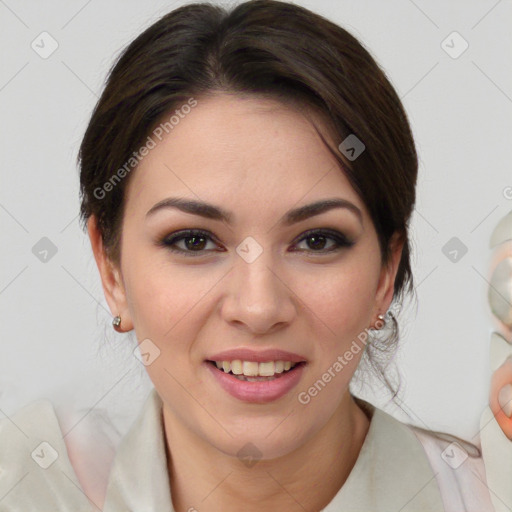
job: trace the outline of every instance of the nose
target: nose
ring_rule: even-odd
[[[224,320],[233,325],[246,330],[251,334],[264,334],[273,332],[290,324],[296,314],[296,308],[297,300],[292,290],[293,286],[274,263],[270,251],[264,251],[255,261],[248,263],[241,258],[234,266],[228,277],[227,292],[221,309]]]

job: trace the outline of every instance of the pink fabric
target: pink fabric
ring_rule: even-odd
[[[484,462],[479,449],[473,445],[449,435],[443,433],[443,438],[435,436],[434,433],[411,427],[422,444],[428,457],[433,470],[442,496],[445,512],[494,512],[495,510],[491,500],[489,488],[487,487]],[[443,457],[443,453],[450,450],[451,443],[457,443],[456,450],[460,448],[466,459],[457,467],[451,467]]]
[[[69,458],[84,492],[88,498],[100,511],[103,507],[108,483],[108,479],[117,448],[122,436],[107,416],[100,411],[94,410],[87,413],[81,412],[63,413],[59,414],[59,421],[63,434]]]

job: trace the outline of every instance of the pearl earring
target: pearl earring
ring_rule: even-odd
[[[383,328],[385,326],[386,322],[385,317],[381,314],[380,313],[377,317],[378,319],[376,327],[374,327],[375,330],[379,330]],[[378,324],[379,325],[379,324],[381,325],[377,327]]]

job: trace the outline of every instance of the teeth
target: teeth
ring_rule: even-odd
[[[287,371],[294,367],[298,363],[293,363],[289,361],[277,361],[261,362],[261,363],[250,361],[232,360],[234,361],[215,361],[215,364],[218,369],[228,373],[231,371],[234,375],[239,375],[247,377],[271,377],[284,371]]]
[[[242,370],[243,375],[248,376],[258,376],[259,368],[259,363],[255,362],[244,361],[242,364],[243,372]]]
[[[275,372],[275,363],[272,361],[268,362],[259,363],[258,372],[259,376],[273,376]]]
[[[242,366],[242,362],[239,360],[235,360],[231,362],[231,369],[232,373],[236,375],[240,375],[243,374]]]

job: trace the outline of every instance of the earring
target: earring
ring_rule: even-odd
[[[118,315],[114,317],[112,321],[113,326],[116,331],[120,332],[121,317]]]
[[[385,317],[381,314],[380,313],[377,317],[378,319],[376,323],[376,327],[373,329],[378,330],[379,330],[383,328],[385,326],[386,322]]]

